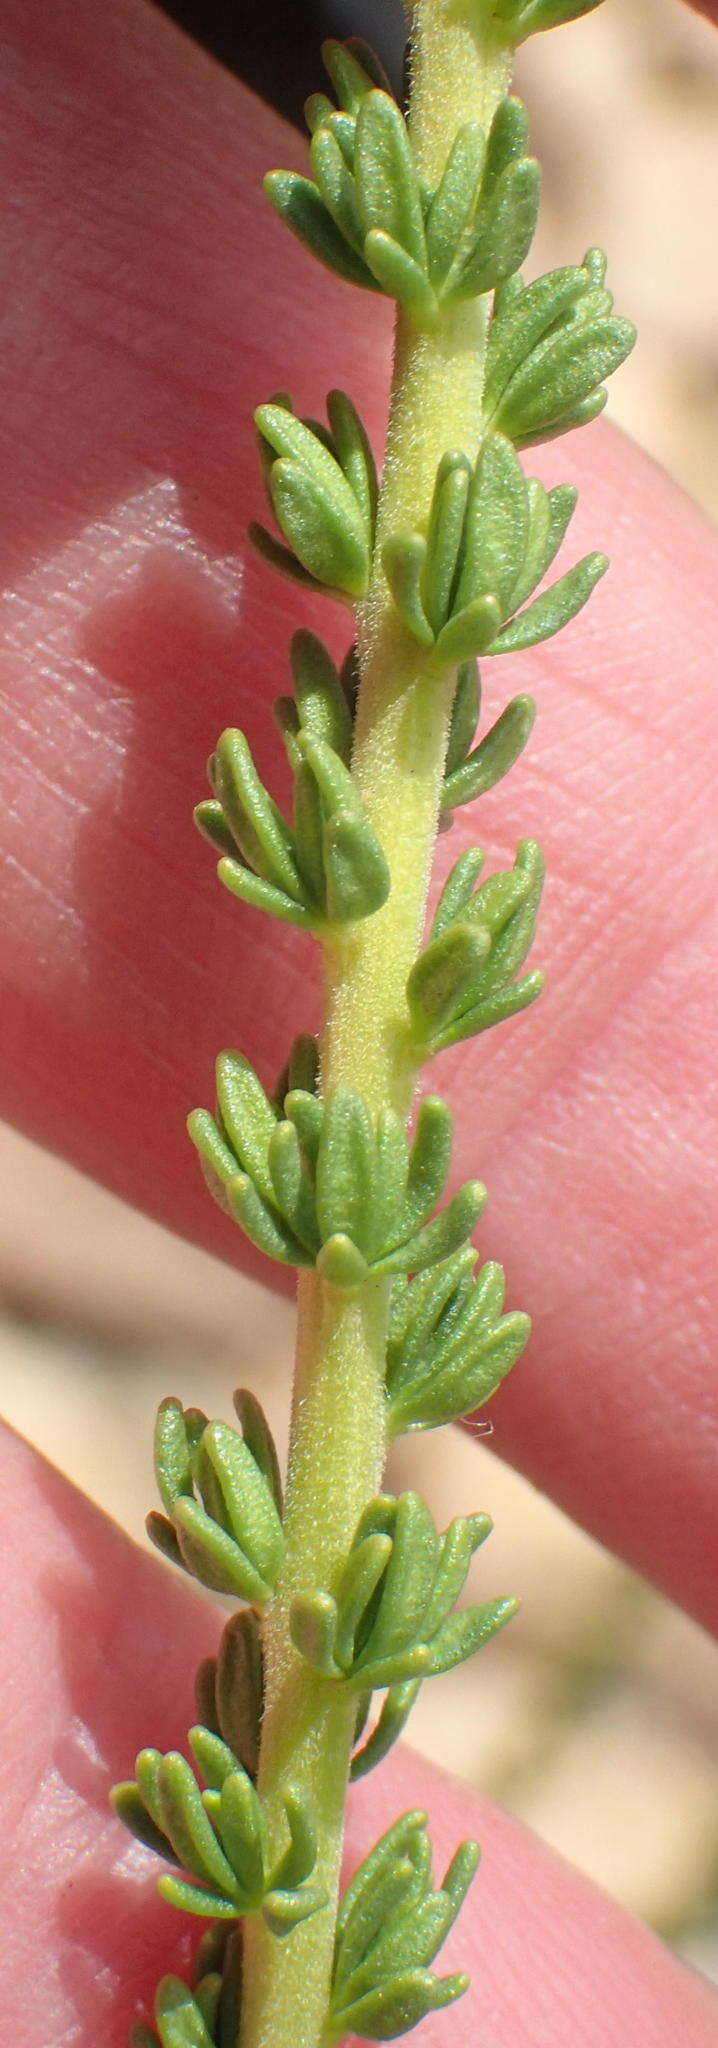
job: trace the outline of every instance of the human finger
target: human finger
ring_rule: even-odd
[[[282,1063],[291,1031],[317,1021],[309,950],[225,898],[188,823],[204,759],[224,723],[245,725],[262,770],[275,780],[268,701],[284,684],[288,634],[312,613],[249,559],[243,532],[259,505],[250,405],[285,381],[289,348],[302,405],[316,412],[339,369],[379,440],[389,343],[389,312],[323,277],[265,213],[260,172],[299,149],[272,116],[137,0],[61,1],[50,16],[39,0],[3,0],[5,38],[16,87],[2,140],[5,185],[16,197],[3,222],[11,301],[4,326],[6,574],[1,831],[5,848],[1,1100],[6,1115],[168,1223],[241,1260],[243,1241],[209,1203],[184,1139],[184,1109],[211,1097],[213,1057],[225,1045],[240,1044],[268,1082]],[[570,475],[585,487],[575,551],[599,541],[617,554],[614,572],[584,621],[542,654],[495,664],[485,681],[490,713],[516,689],[535,688],[541,717],[525,766],[475,814],[463,815],[441,848],[442,868],[478,835],[496,861],[527,831],[544,840],[550,879],[537,956],[550,970],[541,1009],[436,1067],[457,1108],[456,1172],[482,1170],[492,1194],[480,1250],[505,1258],[512,1302],[534,1313],[534,1343],[497,1408],[497,1445],[593,1530],[710,1622],[717,1619],[716,1387],[711,1345],[718,1301],[706,1188],[716,1183],[718,1131],[704,1080],[713,1034],[710,958],[715,900],[714,538],[693,508],[628,444],[600,428],[536,461],[551,482]]]

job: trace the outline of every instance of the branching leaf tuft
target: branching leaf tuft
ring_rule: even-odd
[[[374,2042],[393,2039],[407,2031],[431,2012],[450,2004],[467,1989],[468,1979],[462,1974],[438,1979],[430,1968],[460,1909],[480,1859],[478,1845],[465,1841],[457,1851],[439,1888],[433,1890],[430,1847],[426,1830],[426,1814],[418,1811],[403,1815],[382,1838],[357,1871],[341,1901],[337,1923],[328,2042],[336,2043],[349,2033]]]

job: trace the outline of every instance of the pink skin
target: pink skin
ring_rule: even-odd
[[[0,1046],[1,1112],[176,1228],[241,1262],[244,1247],[207,1201],[182,1130],[182,1105],[211,1100],[212,1059],[221,1045],[240,1044],[269,1078],[282,1061],[287,1032],[317,1019],[311,950],[225,898],[186,820],[202,785],[201,762],[225,722],[244,724],[271,779],[278,774],[268,701],[285,683],[287,638],[301,618],[327,621],[255,565],[243,540],[247,516],[263,515],[249,417],[251,406],[288,381],[303,409],[316,411],[337,377],[360,401],[379,444],[384,419],[389,311],[322,276],[269,218],[257,188],[266,164],[303,160],[300,143],[140,0],[2,0],[0,12],[11,90],[1,137],[9,316],[3,326],[7,624],[0,676],[0,826],[7,852]],[[585,618],[546,651],[485,667],[489,710],[520,688],[535,689],[541,717],[526,763],[441,845],[441,870],[478,832],[492,859],[506,860],[522,832],[542,838],[551,875],[537,956],[550,970],[541,1009],[438,1064],[432,1078],[457,1104],[457,1172],[481,1168],[492,1194],[480,1249],[506,1261],[512,1302],[530,1305],[537,1329],[529,1355],[495,1409],[498,1446],[587,1526],[709,1623],[717,1619],[716,1395],[710,1360],[718,1294],[709,1256],[706,1188],[716,1181],[716,1115],[703,1081],[711,1053],[716,735],[712,708],[716,542],[697,512],[637,450],[601,425],[535,459],[547,481],[573,477],[583,488],[572,551],[604,544],[617,564]],[[23,1497],[23,1541],[2,1582],[11,1665],[6,1753],[23,1873],[3,1859],[12,1964],[1,2048],[119,2048],[129,2010],[176,1954],[178,1921],[155,1903],[142,1856],[127,1860],[105,1813],[106,1786],[144,1741],[176,1741],[187,1726],[194,1655],[216,1638],[216,1616],[127,1543],[27,1450],[7,1440],[5,1489]],[[479,1830],[487,1861],[452,1952],[476,1967],[472,2000],[418,2038],[504,2048],[620,2048],[627,2013],[638,2048],[716,2041],[716,2000],[645,1935],[525,1835],[407,1757],[356,1799],[353,1853],[403,1804],[427,1799],[441,1856],[467,1828]]]

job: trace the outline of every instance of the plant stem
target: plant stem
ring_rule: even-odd
[[[326,1094],[342,1082],[359,1091],[372,1111],[389,1106],[407,1114],[415,1073],[408,1033],[405,987],[420,937],[435,837],[454,677],[430,681],[421,652],[396,616],[379,563],[386,534],[424,524],[437,466],[448,447],[475,456],[480,428],[486,313],[481,301],[446,315],[436,335],[418,335],[404,314],[398,317],[389,427],[372,586],[359,620],[360,688],[352,769],[392,872],[392,893],[382,912],[336,937],[327,951],[327,1012],[322,1047],[322,1088]],[[282,1793],[291,1784],[309,1792],[318,1830],[317,1878],[332,1902],[280,1944],[259,1919],[246,1922],[242,2048],[320,2048],[327,2010],[346,1785],[357,1700],[310,1671],[295,1654],[289,1636],[289,1608],[298,1591],[330,1586],[366,1502],[378,1491],[386,1448],[383,1387],[389,1284],[374,1280],[348,1295],[311,1275],[300,1279],[298,1349],[285,1521],[286,1553],[280,1584],[265,1621],[266,1696],[259,1783],[271,1833],[279,1840],[283,1827]],[[489,120],[507,85],[508,57],[485,20],[487,0],[417,0],[413,10],[413,88],[410,126],[420,177],[436,178],[460,122]]]

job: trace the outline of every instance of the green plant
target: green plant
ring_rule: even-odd
[[[523,105],[508,93],[513,48],[528,35],[591,11],[590,0],[417,0],[411,12],[413,83],[408,125],[370,51],[354,40],[324,49],[333,96],[309,100],[312,179],[272,172],[266,190],[281,218],[339,278],[397,299],[396,357],[382,487],[355,405],[340,391],[328,395],[327,424],[301,419],[284,393],[258,409],[256,421],[267,492],[280,535],[255,525],[254,543],[274,567],[351,608],[357,636],[340,672],[315,634],[299,631],[290,650],[294,690],[274,707],[294,780],[291,823],[262,784],[241,731],[220,736],[196,821],[219,853],[219,879],[253,907],[314,932],[324,954],[327,997],[321,1041],[299,1038],[271,1095],[239,1052],[218,1058],[215,1112],[195,1111],[189,1127],[212,1193],[263,1253],[300,1270],[298,1358],[286,1504],[267,1422],[251,1395],[236,1396],[239,1432],[170,1400],[158,1412],[155,1461],[163,1512],[149,1516],[150,1534],[169,1559],[240,1606],[198,1679],[199,1725],[189,1733],[193,1761],[144,1749],[114,1801],[124,1822],[168,1863],[162,1895],[209,1922],[191,1991],[172,1977],[159,1985],[153,2027],[135,2029],[135,2048],[327,2048],[348,2033],[389,2040],[466,1990],[463,1975],[437,1976],[431,1967],[475,1871],[477,1845],[462,1843],[437,1891],[423,1813],[403,1815],[381,1840],[336,1905],[346,1783],[379,1763],[402,1730],[421,1682],[473,1654],[515,1611],[511,1598],[456,1609],[474,1553],[490,1532],[486,1515],[459,1518],[440,1536],[419,1496],[380,1493],[386,1447],[397,1434],[459,1419],[487,1400],[522,1352],[530,1329],[525,1315],[505,1312],[503,1272],[491,1262],[477,1274],[470,1238],[486,1195],[474,1181],[440,1205],[451,1162],[451,1113],[438,1097],[426,1097],[406,1138],[417,1076],[431,1055],[520,1011],[540,993],[541,975],[522,971],[534,934],[544,871],[538,846],[523,840],[510,870],[484,877],[478,849],[455,863],[421,947],[431,857],[439,819],[498,783],[519,757],[534,723],[531,699],[516,696],[481,738],[477,658],[522,650],[553,635],[581,609],[608,564],[593,553],[543,587],[573,515],[577,493],[527,478],[516,453],[596,416],[605,401],[604,380],[631,350],[633,328],[614,316],[600,252],[526,284],[519,273],[533,238],[540,189]]]

